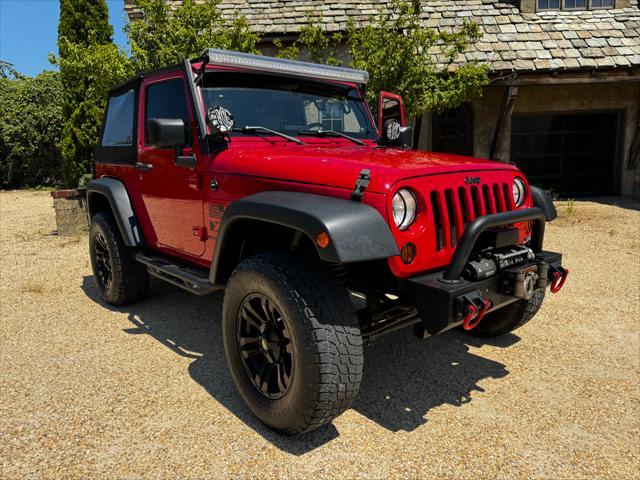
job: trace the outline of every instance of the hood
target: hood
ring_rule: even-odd
[[[218,166],[235,173],[296,182],[333,186],[352,190],[361,170],[368,169],[371,173],[371,179],[367,192],[386,193],[396,182],[407,178],[467,171],[512,170],[517,172],[517,167],[499,162],[450,154],[376,147],[371,145],[364,146],[306,145],[287,144],[276,146],[272,144],[265,146],[260,142],[234,142],[229,149],[219,154],[213,162]]]

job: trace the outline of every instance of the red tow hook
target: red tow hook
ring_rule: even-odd
[[[475,318],[473,318],[477,311],[476,307],[471,304],[467,306],[466,311],[466,315],[463,321],[462,325],[464,330],[471,330],[477,326],[491,307],[491,302],[488,300],[484,300],[484,305]]]
[[[550,287],[550,291],[555,294],[559,292],[562,288],[565,283],[567,277],[569,273],[569,269],[563,267],[563,272],[558,272],[560,271],[553,272],[552,277],[552,281]]]

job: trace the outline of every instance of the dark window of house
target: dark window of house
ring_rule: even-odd
[[[564,0],[564,9],[586,9],[587,5],[587,0]]]
[[[560,8],[560,0],[538,0],[538,10],[556,10]]]
[[[552,10],[582,10],[604,8],[614,8],[614,0],[537,0],[537,11]]]
[[[570,195],[587,194],[610,194],[615,192],[614,178],[618,129],[618,112],[606,113],[577,113],[532,115],[522,114],[512,116],[511,141],[511,159],[521,168],[532,184],[541,186],[560,194]]]
[[[134,90],[129,90],[119,95],[110,97],[108,105],[106,120],[101,145],[105,147],[130,146],[133,142],[134,104],[135,94]]]
[[[177,118],[181,119],[188,125],[190,121],[187,108],[187,104],[184,84],[182,79],[174,79],[151,85],[146,89],[146,112],[145,125],[151,118]],[[147,134],[145,129],[145,144],[146,142]]]
[[[453,153],[465,155],[473,155],[473,111],[469,105],[463,105],[457,108],[446,110],[439,114],[434,114],[432,121],[432,150],[439,152]]]

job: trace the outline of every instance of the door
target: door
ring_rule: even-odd
[[[618,112],[601,113],[514,115],[512,119],[511,146],[511,158],[526,175],[531,183],[564,195],[578,195],[582,194],[605,195],[615,193],[615,163],[617,152]]]
[[[205,230],[203,230],[203,207],[200,177],[203,162],[199,159],[194,169],[175,164],[177,152],[172,148],[153,148],[148,145],[146,132],[149,119],[156,118],[175,118],[182,119],[192,133],[189,137],[194,138],[192,116],[187,105],[186,87],[182,76],[173,73],[168,77],[144,81],[141,88],[141,109],[143,121],[139,123],[139,163],[144,164],[139,176],[139,189],[149,222],[152,239],[160,248],[165,247],[194,256],[202,256],[205,248]],[[199,153],[194,151],[191,140],[190,144],[182,149],[181,155],[186,156]]]

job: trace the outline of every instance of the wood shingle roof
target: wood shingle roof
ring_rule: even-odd
[[[461,57],[459,61],[475,61],[488,63],[492,71],[521,71],[586,69],[640,66],[640,12],[637,0],[630,0],[628,8],[575,11],[553,11],[534,13],[521,13],[517,2],[493,0],[423,0],[423,17],[426,26],[441,29],[451,29],[466,19],[477,21],[483,32],[483,38]],[[349,17],[363,23],[388,5],[388,1],[354,0],[222,0],[219,7],[225,16],[245,15],[252,30],[268,36],[295,34],[306,21],[308,12],[322,16],[327,32],[345,31]],[[131,18],[136,18],[136,12],[126,0],[125,9]],[[171,4],[178,4],[181,0],[166,0]]]

